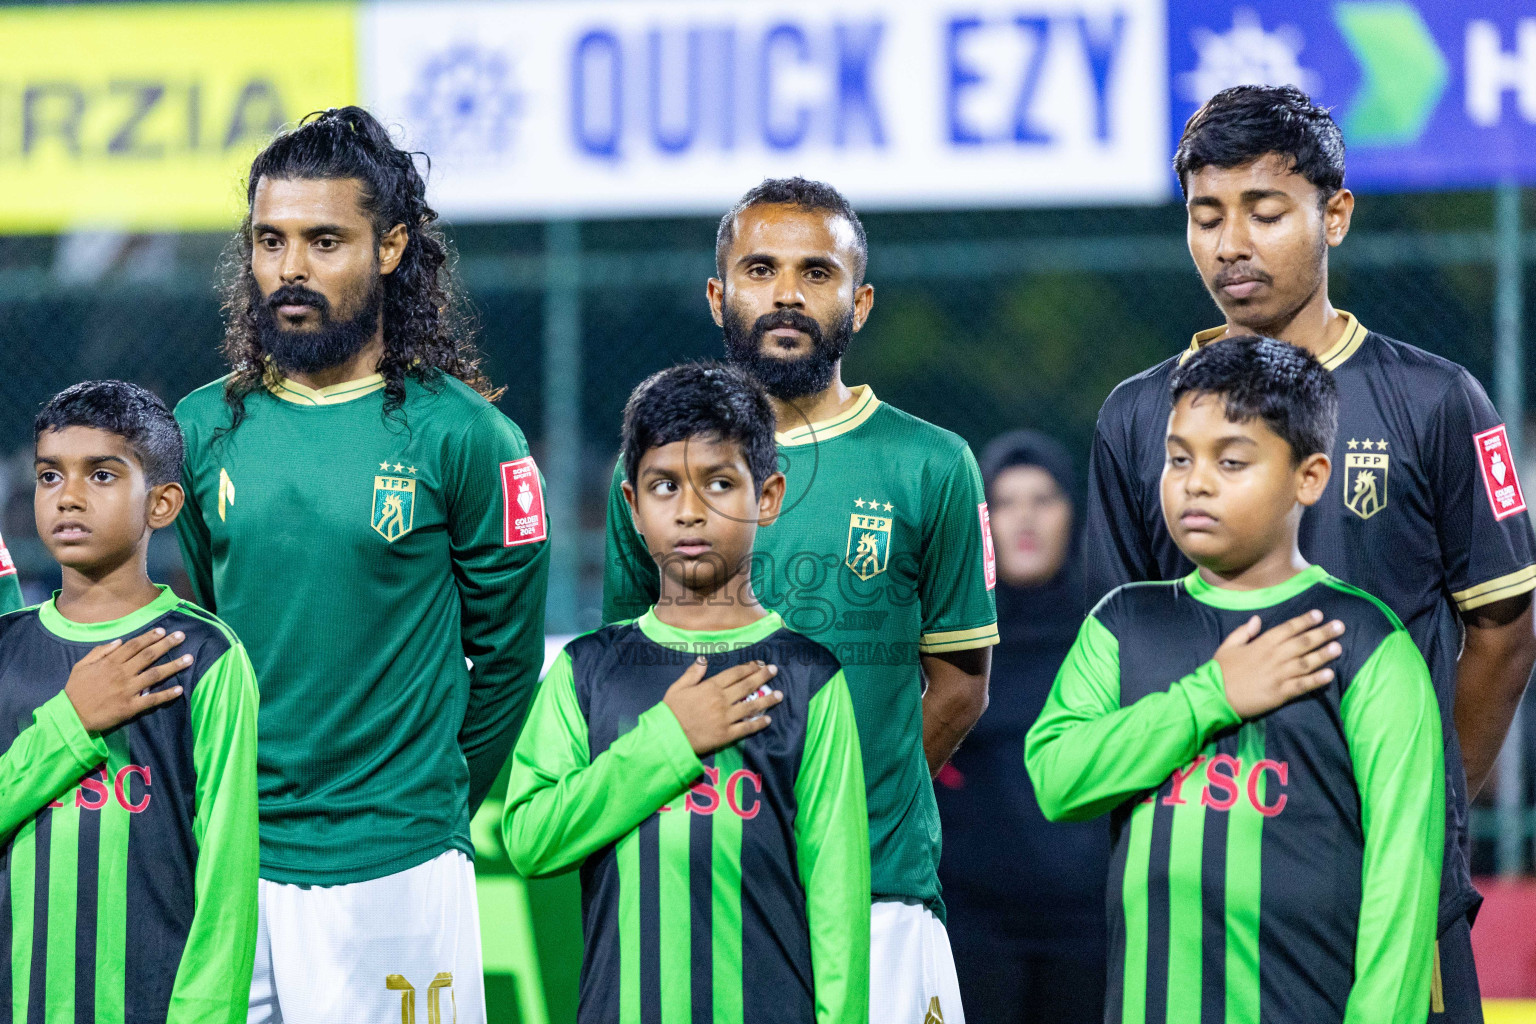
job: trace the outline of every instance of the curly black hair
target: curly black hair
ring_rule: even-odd
[[[1175,406],[1184,395],[1210,395],[1222,399],[1227,420],[1238,423],[1259,419],[1290,445],[1294,465],[1315,453],[1331,454],[1336,437],[1338,413],[1338,394],[1333,375],[1307,350],[1267,337],[1244,335],[1210,343],[1188,358],[1170,377],[1170,397]]]
[[[404,402],[406,377],[430,385],[444,374],[460,379],[492,402],[500,395],[480,370],[481,357],[473,341],[474,323],[453,273],[455,254],[438,223],[438,215],[426,202],[426,183],[414,160],[418,154],[397,148],[384,125],[360,107],[349,106],[310,113],[295,127],[279,134],[253,161],[247,183],[247,213],[222,262],[222,294],[226,325],[222,351],[233,371],[225,386],[225,397],[232,413],[231,430],[244,419],[244,398],[262,386],[270,370],[258,330],[257,305],[261,298],[250,266],[253,248],[250,210],[261,179],[357,179],[362,183],[361,200],[378,238],[397,224],[406,224],[410,237],[396,270],[383,278],[384,353],[377,370],[385,379],[385,414],[396,412]]]
[[[624,408],[622,428],[622,455],[626,479],[634,486],[644,453],[678,441],[702,438],[739,444],[759,495],[766,480],[778,471],[774,413],[766,391],[740,368],[709,360],[680,364],[651,375],[634,389]]]

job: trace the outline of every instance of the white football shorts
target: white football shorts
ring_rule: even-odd
[[[258,934],[248,1019],[253,1024],[486,1024],[486,1013],[474,866],[463,852],[452,850],[405,871],[354,884],[303,887],[260,879]]]
[[[925,906],[883,901],[873,903],[871,913],[870,1024],[965,1024],[956,970],[945,925]]]

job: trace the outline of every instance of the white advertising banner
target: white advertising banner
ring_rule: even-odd
[[[1165,17],[1163,0],[977,0],[970,2],[778,0],[749,4],[717,0],[519,0],[378,3],[360,11],[362,100],[432,158],[432,200],[444,214],[458,220],[719,212],[762,177],[801,174],[830,181],[864,209],[1162,201],[1169,193]]]

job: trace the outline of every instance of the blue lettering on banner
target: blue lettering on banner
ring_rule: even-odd
[[[1116,10],[1106,19],[1093,20],[1082,14],[1057,18],[1036,14],[1017,13],[1010,19],[985,20],[974,13],[953,17],[947,24],[945,50],[947,69],[946,109],[949,141],[958,146],[1010,145],[1021,146],[1048,146],[1056,140],[1040,122],[1041,83],[1048,58],[1061,59],[1060,48],[1071,47],[1084,64],[1093,87],[1094,135],[1101,142],[1111,138],[1109,91],[1122,49],[1128,19],[1124,10]],[[989,88],[1007,88],[1012,99],[1008,123],[985,127],[968,118],[964,106],[969,95]],[[1006,70],[1007,81],[1000,79],[1001,68],[986,68],[973,63],[967,51],[985,35],[1003,33],[1021,54],[1018,64]]]
[[[700,102],[699,94],[700,54],[702,43],[700,30],[692,29],[685,33],[684,60],[666,60],[666,36],[657,28],[649,33],[649,67],[653,69],[648,78],[649,117],[652,139],[658,150],[668,153],[680,153],[690,149],[697,134]],[[667,68],[680,70],[683,78],[682,89],[683,124],[674,128],[666,126],[664,93]],[[676,56],[675,47],[671,55]]]
[[[1019,16],[1014,19],[1016,25],[1029,41],[1029,52],[1021,86],[1014,110],[1013,125],[1013,141],[1022,144],[1038,143],[1047,144],[1052,140],[1049,133],[1030,124],[1029,118],[1043,68],[1049,38],[1050,20],[1043,17]]]
[[[573,133],[578,146],[583,152],[596,157],[613,159],[618,157],[623,118],[622,55],[618,38],[608,31],[591,30],[581,36],[575,47],[572,60],[572,84],[571,93]],[[607,95],[592,95],[593,87],[603,84],[602,73],[607,76]],[[594,125],[594,119],[605,116]],[[601,105],[593,108],[594,100]]]
[[[569,61],[570,130],[578,153],[608,162],[633,157],[635,143],[672,158],[711,147],[725,153],[744,143],[782,152],[798,152],[813,144],[842,149],[883,149],[888,145],[877,84],[886,26],[879,18],[810,23],[782,19],[757,32],[732,25],[654,25],[634,36],[604,25],[593,26],[577,37]]]
[[[1102,142],[1110,137],[1108,94],[1110,76],[1124,39],[1126,20],[1124,11],[1116,11],[1110,19],[1107,35],[1102,37],[1088,18],[1080,14],[1074,19],[1081,37],[1094,87],[1095,105],[1095,134]]]
[[[960,101],[963,92],[984,81],[984,76],[964,63],[961,54],[961,43],[964,38],[982,27],[982,21],[976,17],[954,18],[949,22],[946,37],[946,63],[949,69],[947,97],[947,117],[950,141],[957,145],[981,145],[985,140],[980,133],[963,122],[960,111]]]
[[[804,104],[794,111],[794,124],[788,127],[776,122],[774,80],[776,71],[781,67],[780,54],[787,50],[794,61],[802,65],[809,63],[810,54],[808,41],[799,27],[792,24],[778,24],[766,33],[761,49],[759,103],[763,139],[772,148],[782,150],[794,149],[804,140],[809,128],[810,112]]]
[[[873,66],[884,31],[884,23],[877,21],[860,25],[836,24],[834,29],[837,57],[837,99],[833,133],[834,144],[840,148],[846,147],[853,135],[855,124],[861,121],[871,146],[882,148],[886,143],[870,81]]]

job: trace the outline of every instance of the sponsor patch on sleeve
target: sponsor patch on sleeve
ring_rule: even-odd
[[[547,528],[541,482],[533,457],[528,456],[517,460],[503,463],[500,467],[504,502],[504,546],[509,547],[542,541],[547,538]]]
[[[1527,507],[1510,450],[1506,426],[1501,424],[1474,435],[1474,443],[1483,481],[1495,519],[1500,520],[1524,511]]]
[[[984,562],[984,572],[986,588],[990,590],[995,589],[996,579],[996,562],[994,540],[991,532],[988,506],[984,500],[978,507]]]
[[[16,574],[17,571],[13,560],[4,542],[3,537],[0,537],[0,577],[3,577]]]

